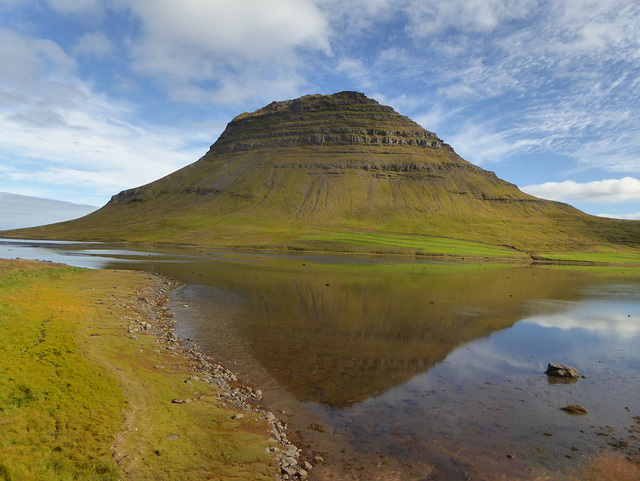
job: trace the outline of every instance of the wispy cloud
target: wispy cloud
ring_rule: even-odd
[[[626,177],[621,179],[610,179],[583,183],[579,183],[571,180],[560,182],[549,182],[538,185],[533,185],[522,187],[522,190],[532,195],[549,199],[561,201],[574,201],[593,202],[607,204],[640,201],[640,180],[630,177]]]
[[[614,214],[600,213],[596,216],[603,217],[620,219],[629,220],[640,220],[640,212],[635,212],[637,213],[625,214]]]
[[[73,48],[72,52],[74,56],[91,56],[102,57],[109,54],[114,50],[114,46],[104,33],[98,32],[85,34],[81,37]]]
[[[140,34],[133,37],[133,67],[139,74],[151,76],[174,100],[199,102],[240,103],[245,99],[263,95],[265,91],[277,96],[297,90],[305,81],[297,70],[304,65],[298,53],[299,50],[321,51],[326,55],[331,54],[329,25],[324,15],[311,0],[282,0],[276,3],[269,3],[259,0],[211,0],[204,2],[193,0],[178,2],[171,0],[141,0],[133,3],[119,0],[118,5],[131,11],[141,22]]]
[[[191,162],[197,160],[210,140],[210,133],[194,129],[168,127],[146,124],[137,119],[135,107],[128,102],[115,100],[95,91],[93,86],[78,77],[75,61],[53,42],[15,33],[4,29],[0,31],[0,43],[14,47],[0,50],[0,76],[3,80],[0,90],[0,156],[5,168],[0,173],[0,189],[8,181],[36,181],[42,184],[75,186],[82,185],[94,190],[92,196],[83,191],[82,198],[68,198],[76,201],[100,204],[105,195],[110,195],[123,189],[151,181]]]
[[[407,29],[412,34],[418,36],[427,36],[443,32],[451,28],[466,32],[491,32],[503,23],[515,19],[519,19],[530,13],[537,4],[537,0],[451,0],[446,2],[411,0],[406,5],[407,16],[411,19]]]
[[[53,8],[61,12],[75,14],[94,13],[101,10],[101,4],[100,0],[46,0],[47,3]]]

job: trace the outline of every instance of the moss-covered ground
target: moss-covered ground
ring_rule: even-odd
[[[152,292],[158,278],[140,272],[88,271],[48,263],[0,260],[0,445],[0,480],[134,480],[275,479],[274,460],[265,452],[267,423],[249,414],[240,420],[233,419],[234,412],[219,406],[217,389],[204,382],[188,382],[194,362],[167,350],[150,334],[130,336],[126,330],[127,318],[140,316],[135,302]],[[176,398],[197,398],[190,404],[171,403]]]

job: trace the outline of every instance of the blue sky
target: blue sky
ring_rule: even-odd
[[[103,206],[114,193],[155,180],[200,158],[234,116],[270,103],[307,94],[357,90],[410,117],[454,147],[462,157],[537,196],[565,201],[589,213],[640,219],[640,3],[625,0],[149,0],[0,0],[0,192]]]

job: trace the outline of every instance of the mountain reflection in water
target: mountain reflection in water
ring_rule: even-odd
[[[217,262],[215,266],[191,265],[190,280],[217,288],[212,290],[200,290],[197,297],[209,296],[209,311],[198,315],[199,320],[190,319],[190,337],[196,338],[205,351],[217,352],[221,349],[210,330],[218,331],[222,322],[249,346],[248,351],[285,387],[301,401],[314,401],[334,407],[347,406],[386,391],[425,371],[448,355],[457,346],[511,326],[525,314],[530,306],[526,301],[540,298],[570,300],[577,297],[581,282],[577,276],[561,271],[543,271],[527,268],[499,268],[494,266],[421,264],[395,265],[319,265],[288,260],[285,267],[282,263],[264,265]]]

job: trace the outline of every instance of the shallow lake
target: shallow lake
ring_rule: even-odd
[[[202,350],[265,392],[265,403],[304,436],[311,448],[330,457],[332,446],[362,454],[361,462],[388,458],[405,465],[433,464],[451,479],[473,479],[492,476],[568,469],[603,449],[640,457],[640,278],[631,271],[610,276],[571,269],[342,257],[211,252],[193,249],[148,250],[144,248],[70,243],[0,240],[0,257],[40,259],[93,268],[130,268],[154,271],[182,281],[170,304],[178,322],[176,328],[179,337],[195,339]],[[557,382],[543,374],[549,361],[575,366],[584,377],[572,383]],[[587,408],[587,415],[571,415],[559,409],[573,403]]]

